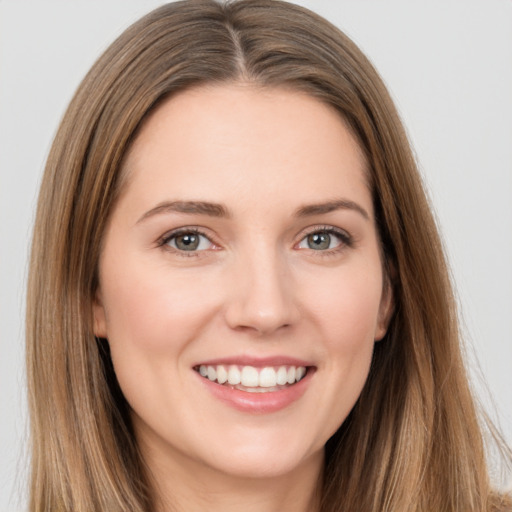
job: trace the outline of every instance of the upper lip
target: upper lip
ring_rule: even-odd
[[[298,366],[308,367],[314,365],[309,361],[293,357],[282,355],[263,357],[257,357],[244,355],[242,356],[231,356],[199,361],[194,367],[202,365],[208,366],[227,365],[233,365],[259,367]]]

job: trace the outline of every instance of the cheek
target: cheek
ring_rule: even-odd
[[[315,288],[309,288],[317,291],[308,295],[308,306],[318,327],[322,331],[327,351],[349,356],[373,346],[378,322],[382,288],[382,278],[380,272],[375,272],[375,265],[346,269],[341,268],[338,272],[330,274],[323,284],[317,278]]]
[[[318,410],[326,411],[326,416],[322,420],[325,425],[326,438],[331,437],[345,420],[356,403],[367,380],[373,355],[375,326],[378,308],[378,296],[364,288],[360,294],[351,294],[348,287],[343,290],[339,290],[332,300],[330,308],[323,310],[324,349],[323,365],[321,369],[327,377],[326,384],[321,395],[318,400]],[[353,287],[352,291],[356,291],[357,287]]]
[[[172,273],[160,264],[132,265],[126,260],[122,266],[113,261],[105,263],[105,274],[110,279],[102,281],[102,294],[105,306],[108,337],[113,353],[118,348],[128,355],[131,351],[138,352],[140,356],[175,354],[191,339],[197,335],[197,331],[205,324],[215,309],[215,295],[202,293],[204,280],[193,277],[184,273]]]
[[[317,292],[309,295],[308,302],[317,333],[321,334],[322,367],[321,371],[327,378],[322,394],[318,399],[319,409],[329,412],[322,420],[325,424],[327,433],[332,434],[343,422],[356,402],[364,386],[368,375],[373,353],[382,287],[382,278],[377,265],[352,267],[348,272],[340,267],[339,272],[331,273],[330,279],[324,282],[323,291],[317,286]]]
[[[184,394],[180,387],[180,376],[190,367],[183,363],[187,349],[201,334],[215,310],[215,295],[205,294],[203,289],[204,279],[193,279],[185,273],[172,272],[160,263],[132,264],[127,257],[121,265],[114,260],[104,262],[104,275],[109,278],[102,280],[102,295],[106,310],[107,336],[116,375],[124,395],[134,410],[139,412],[145,417],[151,418],[154,411],[164,407],[172,411]]]

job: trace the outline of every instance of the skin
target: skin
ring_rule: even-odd
[[[392,296],[385,286],[371,196],[366,179],[366,164],[358,145],[337,112],[305,94],[283,89],[263,89],[243,83],[190,89],[166,101],[146,120],[125,161],[126,187],[114,209],[105,235],[99,270],[100,283],[94,308],[95,334],[108,340],[117,377],[130,406],[137,438],[154,480],[159,510],[183,510],[308,511],[317,509],[316,490],[324,461],[323,447],[352,409],[367,379],[374,343],[385,335],[392,308]],[[304,359],[314,367],[303,395],[288,406],[271,413],[243,412],[221,401],[210,393],[193,367],[202,361],[232,357],[272,357],[277,355]],[[219,204],[228,212],[228,217],[153,209],[166,201],[201,201]],[[162,240],[175,229],[192,227],[204,233],[197,251],[179,251],[175,239]],[[344,238],[331,233],[329,249],[310,248],[308,234],[325,234],[328,229],[340,230]],[[298,216],[297,211],[305,206],[341,201],[345,207]]]

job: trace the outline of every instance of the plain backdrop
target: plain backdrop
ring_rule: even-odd
[[[512,18],[512,2],[506,0],[450,1],[314,0],[298,2],[325,16],[352,37],[372,60],[390,88],[407,127],[440,224],[457,289],[473,378],[479,394],[493,416],[499,419],[508,441],[512,441]],[[0,427],[0,512],[21,511],[25,493],[27,421],[23,362],[23,322],[28,249],[38,185],[51,141],[65,108],[81,78],[104,48],[131,22],[163,2],[152,0],[68,0],[54,1],[0,0]]]

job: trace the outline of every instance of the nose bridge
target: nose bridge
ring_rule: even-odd
[[[230,294],[226,315],[228,323],[232,328],[252,330],[261,334],[269,333],[294,323],[298,317],[293,290],[293,283],[285,257],[275,245],[261,240],[253,243],[238,254]]]

